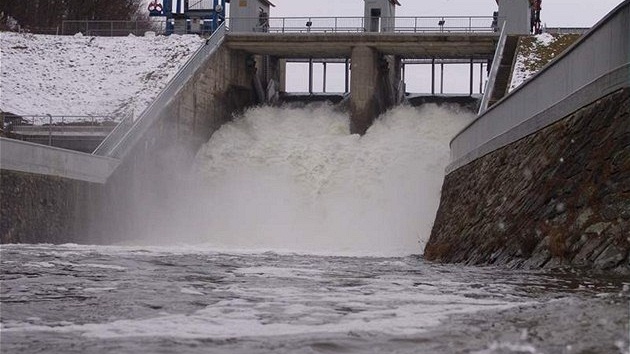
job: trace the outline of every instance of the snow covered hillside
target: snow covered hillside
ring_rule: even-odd
[[[196,35],[177,36],[113,37],[59,36],[40,35],[0,32],[0,110],[21,115],[115,115],[118,120],[131,112],[137,117],[157,95],[170,79],[204,41]]]
[[[534,36],[521,37],[519,43],[516,54],[516,59],[509,89],[511,91],[519,86],[525,81],[534,75],[548,63],[563,52],[582,35],[576,34],[556,34],[545,33]]]

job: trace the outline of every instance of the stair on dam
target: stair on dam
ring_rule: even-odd
[[[515,35],[507,37],[500,64],[491,98],[490,98],[488,106],[492,106],[506,95],[510,82],[511,75],[513,68],[513,64],[519,38],[519,36]]]

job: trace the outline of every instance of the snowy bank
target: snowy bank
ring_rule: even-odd
[[[548,63],[563,52],[581,36],[578,34],[556,34],[545,33],[534,36],[521,37],[518,45],[514,67],[509,88],[509,91],[512,91],[535,74]]]
[[[178,70],[204,41],[196,35],[179,36],[113,37],[61,36],[22,34],[0,31],[0,110],[21,115],[114,115],[119,119],[132,112],[136,118],[166,85]]]

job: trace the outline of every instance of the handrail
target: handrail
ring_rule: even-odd
[[[487,110],[489,102],[493,94],[496,78],[497,77],[501,61],[503,57],[504,48],[507,41],[506,22],[503,22],[501,33],[499,40],[497,44],[494,57],[491,65],[491,69],[485,88],[483,97],[480,106],[478,113],[480,115]]]
[[[82,124],[91,123],[95,125],[107,122],[115,122],[116,120],[115,116],[109,115],[61,115],[39,114],[31,114],[27,115],[4,113],[3,118],[3,123],[6,124],[6,121],[11,121],[12,126],[25,125],[39,126],[50,125]]]
[[[441,33],[445,32],[458,33],[495,32],[491,22],[496,19],[491,16],[427,16],[405,17],[379,17],[377,22],[372,23],[369,17],[276,17],[266,18],[262,23],[258,17],[240,17],[227,19],[232,33],[246,32],[267,33],[337,33],[360,32],[371,32],[370,27],[374,25],[379,28],[374,28],[373,32],[398,33]]]
[[[108,135],[97,147],[92,154],[98,155],[102,155],[97,151],[102,151],[108,149],[112,142],[120,140],[129,130],[133,124],[134,115],[130,112]]]
[[[226,29],[225,24],[221,24],[204,45],[200,47],[169,82],[166,86],[134,122],[132,126],[126,131],[124,135],[117,133],[116,135],[112,134],[105,139],[94,152],[93,154],[98,155],[122,158],[139,139],[144,132],[159,118],[161,113],[201,66],[205,61],[221,44],[225,37]]]

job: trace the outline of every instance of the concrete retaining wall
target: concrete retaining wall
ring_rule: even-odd
[[[79,152],[32,143],[12,139],[0,138],[0,167],[4,170],[20,171],[34,174],[51,175],[68,179],[73,179],[96,183],[104,183],[116,168],[120,161],[112,158],[91,155]]]
[[[197,151],[223,123],[231,119],[233,114],[255,103],[255,95],[252,89],[253,69],[247,66],[248,55],[221,47],[203,67],[200,74],[193,77],[154,122],[126,152],[121,151],[124,157],[120,166],[111,176],[104,187],[106,197],[101,201],[104,216],[91,222],[96,226],[90,233],[97,243],[107,243],[125,240],[129,237],[161,232],[170,217],[186,206],[173,204],[184,191],[187,176]]]

